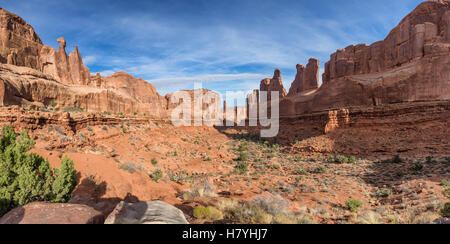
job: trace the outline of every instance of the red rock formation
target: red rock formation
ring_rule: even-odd
[[[143,99],[139,100],[135,97],[122,91],[110,89],[85,86],[68,86],[60,83],[49,76],[31,68],[0,64],[0,103],[5,106],[10,105],[33,106],[40,107],[47,106],[52,102],[56,102],[58,108],[62,109],[70,107],[81,108],[86,111],[95,112],[99,112],[124,113],[129,114],[138,113],[150,115],[156,118],[163,118],[167,116],[166,109],[166,100],[158,95],[158,99],[154,101]]]
[[[105,218],[103,214],[88,206],[79,204],[50,203],[40,202],[36,202],[15,208],[3,216],[0,220],[0,224],[103,224]]]
[[[57,52],[52,48],[47,46],[43,46],[39,56],[43,73],[51,75],[57,80],[64,84],[69,85],[86,85],[90,83],[90,72],[88,68],[83,65],[82,59],[77,46],[76,45],[73,52],[68,56],[65,49],[66,47],[66,42],[64,38],[60,38],[56,41],[59,41],[60,46]]]
[[[59,50],[57,51],[50,47],[44,45],[31,26],[18,16],[0,8],[0,42],[1,46],[0,53],[0,63],[29,67],[41,71],[45,74],[52,75],[54,79],[62,83],[72,85],[86,85],[89,81],[90,72],[88,68],[84,66],[79,52],[77,46],[69,56],[65,52],[66,42],[63,37],[57,40],[60,44]]]
[[[4,63],[31,68],[35,70],[5,65],[0,66],[0,105],[31,105],[39,107],[46,105],[51,101],[57,102],[59,107],[80,107],[88,111],[99,112],[106,111],[114,113],[143,113],[161,118],[167,116],[167,100],[158,94],[155,88],[147,82],[141,79],[137,79],[123,72],[120,72],[108,77],[95,76],[91,78],[89,69],[83,65],[82,58],[77,46],[68,56],[65,49],[67,44],[64,38],[57,39],[61,47],[57,50],[43,44],[31,26],[18,16],[0,8],[0,63]]]
[[[31,26],[26,23],[22,18],[5,10],[0,7],[0,63],[4,63],[30,67],[38,70],[40,67],[38,55],[42,46],[42,42]]]
[[[369,46],[362,44],[341,49],[331,55],[331,60],[326,63],[322,87],[315,91],[286,98],[281,104],[281,116],[288,116],[297,115],[310,112],[350,106],[369,106],[393,103],[417,101],[444,100],[450,99],[450,39],[448,35],[450,26],[450,1],[428,1],[422,3],[411,13],[402,20],[399,25],[392,30],[385,40],[377,42]]]
[[[302,64],[297,64],[297,73],[295,79],[291,85],[288,96],[291,96],[302,92],[319,88],[319,72],[320,68],[319,64],[319,60],[311,58],[307,64],[306,69]]]
[[[430,45],[449,42],[448,34],[450,13],[450,1],[430,1],[423,3],[401,21],[400,24],[391,31],[384,41],[377,42],[369,46],[365,44],[355,45],[351,45],[344,49],[341,49],[331,55],[331,59],[326,65],[323,80],[326,83],[334,79],[346,76],[378,72],[382,72],[402,65],[431,53]],[[446,45],[440,45],[440,48],[446,50]]]
[[[287,95],[286,91],[283,85],[281,77],[281,72],[278,68],[274,71],[274,75],[272,79],[267,78],[267,79],[262,80],[260,86],[260,91],[266,91],[268,92],[268,96],[270,99],[270,92],[273,91],[278,91],[280,96],[280,98],[286,97]]]

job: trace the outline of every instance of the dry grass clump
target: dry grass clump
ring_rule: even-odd
[[[193,214],[197,219],[202,219],[210,221],[215,221],[222,220],[223,218],[223,213],[215,207],[209,206],[205,207],[201,206],[194,209]]]
[[[412,210],[408,210],[405,212],[400,214],[396,213],[387,216],[388,223],[393,224],[429,224],[436,219],[437,219],[441,216],[440,215],[434,212],[421,212],[416,209],[410,209]]]
[[[191,185],[191,187],[190,191],[186,192],[182,195],[184,200],[188,200],[193,199],[199,197],[205,197],[210,198],[215,197],[217,196],[216,192],[216,188],[213,184],[208,181],[204,181],[200,182],[197,182]]]

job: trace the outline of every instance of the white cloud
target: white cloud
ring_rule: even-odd
[[[267,76],[260,74],[256,74],[245,73],[241,74],[208,74],[190,77],[186,77],[164,78],[151,80],[153,84],[181,84],[198,82],[203,83],[214,82],[229,81],[233,81],[247,79],[253,79],[257,80],[258,79],[260,80]]]

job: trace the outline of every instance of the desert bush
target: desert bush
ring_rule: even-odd
[[[184,200],[187,200],[198,197],[209,197],[207,198],[215,197],[217,196],[216,191],[216,187],[208,181],[206,180],[201,182],[197,182],[191,185],[190,191],[184,193],[183,196]]]
[[[441,211],[442,216],[445,217],[450,218],[450,202],[449,202],[445,204],[443,209]]]
[[[61,160],[61,164],[59,169],[55,169],[55,175],[53,184],[52,189],[53,197],[52,202],[66,202],[70,199],[71,193],[74,189],[77,183],[75,178],[76,172],[73,161],[67,156],[64,156]]]
[[[363,206],[363,202],[362,201],[357,199],[350,198],[346,200],[346,205],[347,209],[353,212],[356,212],[359,208]]]
[[[342,155],[338,155],[337,157],[336,155],[335,161],[340,164],[344,164],[348,163],[349,159],[348,161],[348,158]]]
[[[320,174],[325,173],[326,173],[326,168],[322,166],[317,166],[319,167],[315,168],[314,173]]]
[[[154,166],[155,166],[159,163],[158,162],[156,158],[152,158],[151,160],[151,164]]]
[[[240,153],[239,154],[239,155],[237,159],[237,161],[247,161],[248,159],[248,155],[246,153],[242,152]]]
[[[28,152],[34,145],[34,141],[29,137],[27,132],[23,131],[18,137],[11,126],[7,126],[2,129],[2,136],[0,140],[0,216],[12,209],[21,205],[36,201],[65,202],[69,200],[72,192],[76,185],[76,180],[75,178],[76,172],[73,166],[73,162],[66,156],[61,160],[61,166],[53,172],[48,161],[37,154]]]
[[[440,185],[445,187],[448,186],[449,186],[449,184],[447,180],[442,180],[440,184]]]
[[[383,221],[377,213],[369,210],[357,215],[355,218],[350,221],[351,223],[360,224],[382,224],[383,222]]]
[[[429,224],[434,220],[440,217],[437,213],[433,212],[424,212],[419,210],[415,208],[411,208],[400,214],[394,213],[396,214],[387,215],[386,218],[390,224]]]
[[[394,155],[391,162],[396,164],[404,162],[404,160],[399,156],[401,155],[396,154],[398,155]]]
[[[448,199],[450,199],[450,188],[445,189],[442,193],[443,195],[443,196],[447,198]]]
[[[136,172],[136,168],[137,168],[135,164],[130,162],[123,162],[125,163],[121,163],[119,167],[121,169],[127,171],[131,174],[135,173]]]
[[[239,162],[235,167],[234,171],[236,174],[240,174],[242,175],[246,173],[247,171],[248,173],[248,163],[244,162]]]
[[[234,199],[227,199],[222,201],[217,204],[218,208],[224,212],[225,219],[233,223],[258,224],[312,224],[316,223],[307,216],[303,215],[297,215],[288,211],[289,201],[279,196],[260,196],[249,202],[245,202],[241,203]]]
[[[289,200],[287,200],[278,195],[272,196],[262,195],[264,196],[259,196],[255,198],[252,202],[253,205],[257,206],[262,209],[266,212],[271,214],[275,214],[286,213],[288,208],[290,204]]]
[[[248,150],[248,142],[243,142],[245,143],[240,144],[238,148],[239,153],[240,152],[243,152]]]
[[[357,161],[355,156],[351,156],[348,158],[348,162],[352,164],[355,164]]]
[[[420,162],[415,162],[412,168],[412,170],[416,172],[421,171],[424,167],[424,165]]]
[[[55,106],[56,108],[57,104],[53,99],[49,104],[50,106],[54,108]]]

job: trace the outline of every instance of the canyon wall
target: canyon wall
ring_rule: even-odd
[[[58,108],[71,107],[93,112],[125,113],[129,114],[138,113],[150,115],[158,118],[167,117],[167,99],[157,93],[156,89],[149,83],[141,79],[137,79],[123,72],[119,72],[107,77],[103,77],[99,75],[91,76],[90,71],[83,63],[82,58],[77,45],[69,56],[66,52],[66,42],[64,38],[58,38],[59,47],[58,51],[48,46],[44,45],[31,26],[18,16],[0,8],[0,106],[16,105],[40,107],[47,106],[51,103],[56,103]]]

